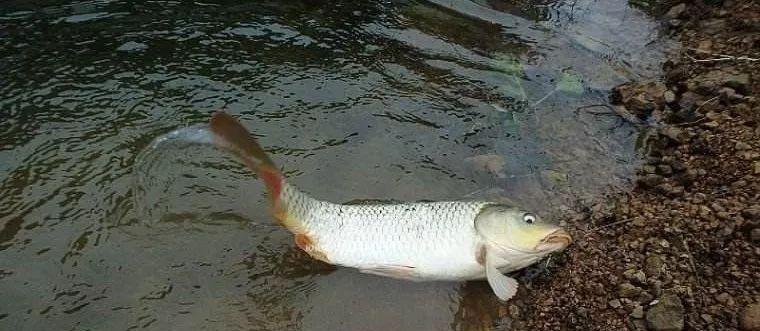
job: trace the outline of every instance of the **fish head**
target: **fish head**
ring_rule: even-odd
[[[561,227],[544,221],[533,213],[505,205],[490,205],[483,208],[475,220],[475,227],[480,236],[484,238],[491,245],[506,251],[515,251],[532,254],[543,255],[564,249],[572,242],[572,237]]]

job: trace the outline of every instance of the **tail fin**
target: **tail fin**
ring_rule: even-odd
[[[256,173],[266,186],[268,191],[274,214],[278,215],[281,210],[280,201],[280,196],[284,181],[284,177],[273,162],[245,127],[238,121],[230,115],[222,111],[217,111],[212,116],[210,120],[210,130],[214,135],[214,144],[233,153],[247,166]]]

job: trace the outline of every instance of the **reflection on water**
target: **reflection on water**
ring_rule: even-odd
[[[157,137],[176,128],[205,122],[213,109],[226,108],[258,135],[294,183],[320,198],[335,201],[358,199],[430,200],[488,196],[507,199],[549,215],[602,193],[610,186],[627,184],[634,161],[636,131],[614,117],[582,110],[606,104],[608,88],[627,79],[650,75],[660,56],[654,24],[620,0],[608,1],[305,1],[24,1],[10,0],[0,6],[0,186],[0,329],[49,330],[179,329],[184,330],[332,330],[473,330],[511,326],[523,303],[519,297],[508,305],[498,304],[483,283],[410,283],[370,276],[313,261],[293,247],[291,235],[270,223],[260,187],[244,168],[210,147],[165,150],[150,174],[156,185],[146,185],[146,205],[135,205],[132,170],[137,154]]]

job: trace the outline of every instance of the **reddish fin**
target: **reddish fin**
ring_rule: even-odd
[[[230,115],[222,111],[217,111],[212,116],[210,120],[210,129],[214,136],[214,143],[218,146],[231,152],[238,156],[243,163],[256,173],[266,186],[276,215],[280,214],[279,200],[284,178],[273,162],[266,153],[249,132],[242,124]]]

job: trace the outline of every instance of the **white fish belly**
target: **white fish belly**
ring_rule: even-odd
[[[471,202],[440,202],[385,205],[344,205],[319,202],[304,215],[304,225],[309,234],[331,263],[345,266],[371,270],[377,267],[401,267],[412,271],[414,280],[461,280],[483,278],[485,269],[478,261],[480,243],[474,227],[474,219],[485,203]]]

